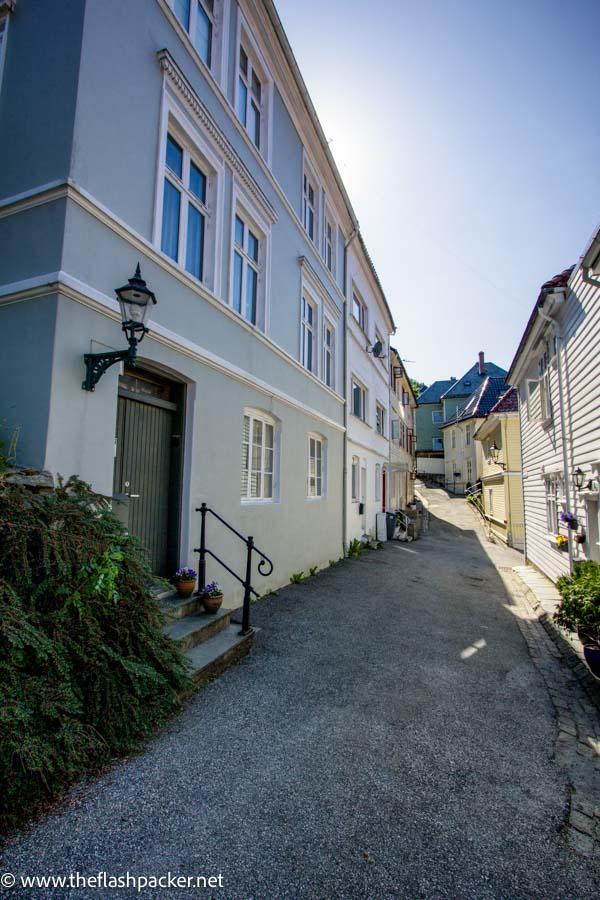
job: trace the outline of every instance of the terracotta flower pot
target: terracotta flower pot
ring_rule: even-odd
[[[180,598],[186,598],[190,597],[194,590],[196,585],[196,580],[179,580],[174,583],[177,593]]]
[[[202,595],[202,603],[204,608],[207,613],[216,613],[222,605],[223,599],[223,594],[221,593],[217,595]]]

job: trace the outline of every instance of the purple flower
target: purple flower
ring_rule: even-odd
[[[185,566],[178,569],[174,576],[175,580],[195,580],[197,577],[197,572],[190,567]]]

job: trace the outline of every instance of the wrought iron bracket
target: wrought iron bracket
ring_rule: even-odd
[[[125,362],[134,367],[137,354],[137,341],[124,350],[104,353],[92,354],[84,354],[84,360],[86,367],[86,375],[85,379],[82,383],[82,388],[87,391],[94,391],[97,383],[108,368],[118,362]]]

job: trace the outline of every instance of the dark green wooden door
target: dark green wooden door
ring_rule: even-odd
[[[138,537],[148,552],[154,574],[162,576],[171,575],[177,564],[179,506],[180,392],[179,387],[137,370],[129,370],[120,379],[119,386],[114,493],[129,495],[128,527],[131,533]]]

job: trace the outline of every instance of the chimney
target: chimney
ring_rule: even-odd
[[[484,352],[480,351],[478,355],[479,357],[479,375],[484,375],[485,373],[484,356]]]

